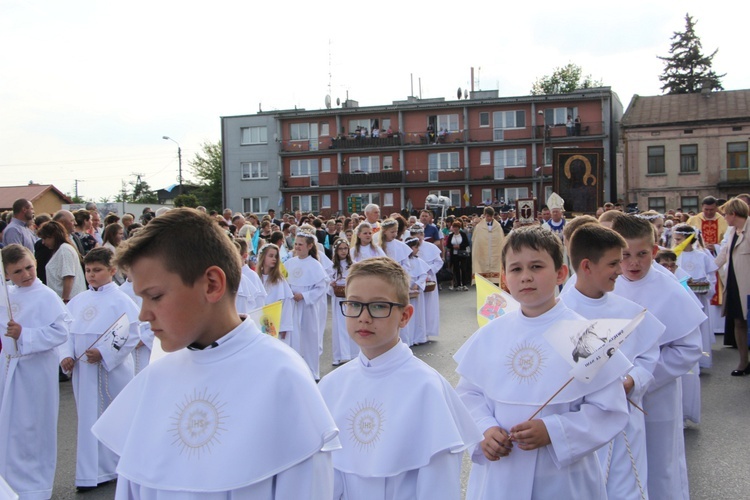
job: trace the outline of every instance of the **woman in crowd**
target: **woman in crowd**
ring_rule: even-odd
[[[89,211],[81,209],[74,212],[75,228],[75,233],[81,242],[84,251],[84,255],[97,246],[97,242],[94,236],[90,234],[92,227],[91,214]]]
[[[73,297],[86,290],[86,283],[81,262],[81,258],[74,246],[69,243],[68,236],[64,227],[58,221],[49,221],[39,229],[38,235],[42,240],[44,245],[54,253],[46,266],[46,273],[47,285],[60,296],[64,303],[69,302]]]
[[[451,232],[446,238],[447,243],[446,248],[450,256],[451,266],[453,274],[453,285],[452,289],[458,291],[468,291],[468,287],[471,283],[470,264],[470,258],[468,250],[470,244],[468,236],[462,229],[463,225],[458,219],[451,224]]]

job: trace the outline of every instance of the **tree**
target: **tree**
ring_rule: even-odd
[[[565,66],[556,68],[551,75],[546,75],[536,80],[533,85],[531,91],[531,95],[559,94],[566,93],[570,93],[580,89],[599,87],[603,86],[603,82],[593,80],[590,74],[582,78],[583,71],[581,67],[573,63],[569,63]]]
[[[704,87],[713,90],[724,90],[720,80],[726,74],[718,75],[712,70],[712,60],[719,49],[707,56],[702,53],[702,44],[694,29],[696,23],[688,13],[685,17],[686,24],[684,32],[674,32],[671,38],[672,42],[669,51],[669,57],[656,56],[665,62],[664,72],[659,78],[663,83],[661,90],[666,94],[683,94],[700,92]]]
[[[197,197],[192,194],[183,194],[175,197],[173,201],[175,207],[186,207],[195,208],[199,205],[199,201]]]
[[[190,193],[195,195],[201,204],[209,210],[222,211],[222,152],[221,141],[214,143],[206,142],[201,145],[201,152],[196,153],[194,158],[188,162],[194,175],[199,181],[199,187]]]
[[[158,198],[155,192],[152,191],[148,183],[142,180],[143,174],[137,173],[131,174],[136,177],[136,180],[128,183],[132,188],[132,194],[128,197],[130,202],[143,204],[158,203]]]

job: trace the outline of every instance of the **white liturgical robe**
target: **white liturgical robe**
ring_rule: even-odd
[[[304,363],[288,346],[260,332],[252,321],[247,319],[218,341],[216,347],[199,350],[182,349],[154,362],[128,385],[91,429],[100,441],[119,455],[117,499],[240,499],[269,500],[328,499],[332,497],[333,479],[330,451],[339,447],[338,431]]]
[[[350,248],[350,255],[354,263],[355,263],[368,258],[379,257],[385,257],[386,255],[384,251],[378,246],[372,245],[366,246],[360,246],[358,253],[355,247]]]
[[[633,500],[641,500],[647,497],[647,463],[644,413],[629,404],[630,417],[626,428],[609,443],[597,451],[605,475],[608,497],[612,499]],[[629,373],[635,384],[628,395],[628,399],[642,408],[642,398],[653,380],[653,372],[659,357],[659,340],[666,327],[649,312],[621,346],[621,351],[633,364],[633,368]],[[636,317],[644,308],[620,296],[610,293],[596,299],[585,296],[574,287],[561,294],[560,298],[568,307],[588,319],[613,318],[630,319]]]
[[[332,372],[321,381],[319,388],[337,424],[343,430],[341,437],[342,449],[333,453],[335,476],[334,499],[365,500],[397,499],[402,500],[454,500],[460,498],[460,471],[463,451],[481,440],[481,435],[468,412],[453,389],[441,375],[417,358],[405,344],[399,342],[387,352],[369,361],[361,352],[358,358]]]
[[[74,365],[72,379],[78,417],[77,450],[76,457],[76,486],[90,487],[116,478],[117,457],[109,450],[99,444],[89,430],[96,420],[134,376],[134,369],[131,354],[139,341],[140,322],[138,318],[139,312],[136,304],[112,282],[95,290],[91,289],[74,297],[67,306],[73,318],[68,342],[59,347],[59,359],[82,357]],[[113,339],[109,334],[97,341],[97,339],[113,325],[123,313],[127,315],[129,326],[126,340],[124,336]],[[89,363],[84,352],[96,341],[95,347],[101,352],[102,360],[96,363]]]
[[[637,281],[629,281],[622,277],[617,279],[614,293],[622,296],[645,308],[667,327],[659,340],[660,356],[653,373],[654,379],[644,398],[647,446],[649,497],[655,500],[689,498],[687,471],[684,447],[682,404],[679,377],[688,372],[698,361],[702,353],[702,340],[699,326],[706,318],[692,294],[670,275],[653,271],[661,266],[653,264],[645,277]]]
[[[440,320],[439,294],[437,285],[432,292],[425,292],[424,296],[425,302],[425,329],[427,337],[435,337],[439,336]],[[437,281],[436,276],[442,267],[443,263],[440,249],[434,244],[423,240],[419,247],[418,256],[430,266],[431,272],[427,281]]]
[[[154,334],[148,322],[141,322],[139,332],[140,342],[132,353],[134,368],[134,374],[137,375],[141,371],[149,364],[154,341]],[[131,281],[126,280],[119,289],[132,299],[140,311],[142,304],[142,299],[134,293],[133,286]]]
[[[350,336],[346,327],[346,321],[340,308],[340,304],[345,298],[335,296],[331,285],[327,291],[331,297],[331,306],[332,316],[331,320],[332,354],[333,363],[337,365],[355,358],[359,352],[359,347]],[[334,284],[344,286],[346,282],[346,277],[348,274],[348,265],[345,260],[340,262],[341,269],[339,273],[335,268],[331,270],[330,279],[332,285]]]
[[[294,305],[293,294],[287,282],[283,277],[277,283],[271,283],[268,278],[268,275],[263,275],[262,281],[266,294],[263,305],[268,305],[278,301],[282,301],[282,306],[281,323],[279,327],[279,332],[287,332],[287,337],[281,340],[285,343],[289,344],[290,333],[293,329],[293,316]]]
[[[68,330],[71,319],[62,301],[57,294],[37,279],[33,284],[27,287],[8,286],[10,305],[14,321],[23,327],[17,343],[7,336],[2,337],[3,348],[0,363],[0,473],[22,499],[51,499],[57,456],[57,427],[59,399],[58,363],[56,347],[67,341]],[[0,306],[0,325],[6,326],[9,320],[5,304]]]
[[[621,380],[632,366],[621,352],[616,352],[589,384],[574,380],[551,401],[537,416],[545,425],[552,444],[527,452],[515,446],[508,456],[493,462],[486,459],[479,446],[475,447],[467,495],[471,499],[497,499],[508,493],[519,499],[595,499],[606,498],[604,479],[595,451],[610,441],[625,427],[628,417],[627,403]],[[552,309],[537,317],[528,318],[519,310],[493,320],[476,332],[455,355],[461,377],[456,389],[482,432],[496,426],[508,431],[517,424],[529,419],[536,410],[570,379],[570,366],[545,339],[544,333],[561,320],[582,320],[580,316],[559,301]]]

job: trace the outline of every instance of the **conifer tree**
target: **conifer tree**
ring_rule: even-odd
[[[683,94],[700,92],[705,86],[711,90],[724,90],[720,80],[726,74],[718,75],[712,70],[712,60],[718,51],[717,49],[709,55],[703,55],[700,38],[695,32],[695,22],[690,15],[686,13],[685,20],[686,24],[684,32],[675,31],[671,38],[672,42],[669,51],[669,57],[656,56],[665,63],[664,73],[658,78],[663,82],[661,89],[665,94]]]

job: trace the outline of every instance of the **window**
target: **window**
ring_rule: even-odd
[[[256,162],[245,162],[241,163],[242,178],[243,180],[260,179],[268,179],[268,165],[266,161],[258,161]]]
[[[481,199],[483,204],[488,205],[492,204],[493,198],[492,189],[482,189],[481,194]]]
[[[353,193],[349,196],[356,197],[361,198],[363,210],[368,204],[375,204],[380,205],[380,193]]]
[[[491,155],[490,151],[481,151],[480,154],[480,165],[490,165],[491,163]]]
[[[318,186],[318,159],[301,159],[299,160],[291,160],[290,165],[290,175],[294,177],[310,176],[310,186]]]
[[[318,195],[296,195],[292,197],[292,211],[296,211],[299,210],[303,212],[317,212],[319,199]]]
[[[505,188],[505,203],[510,204],[514,204],[516,200],[524,198],[528,198],[528,187],[516,187],[514,188]]]
[[[393,193],[384,193],[383,196],[383,205],[386,206],[393,206]]]
[[[292,141],[303,140],[310,140],[310,127],[308,123],[294,123],[290,125],[290,138]]]
[[[371,123],[370,119],[353,119],[349,121],[349,134],[353,134],[360,128],[365,128],[370,132]]]
[[[690,145],[680,145],[680,173],[691,173],[698,172],[698,146],[694,144]]]
[[[489,112],[480,112],[479,115],[479,125],[484,128],[489,127],[490,123]]]
[[[547,147],[544,151],[544,165],[547,166],[551,166],[553,161],[553,151],[551,147]]]
[[[250,198],[242,198],[243,212],[263,213],[268,211],[268,197],[254,197]]]
[[[447,152],[445,153],[433,153],[428,155],[428,166],[429,176],[428,178],[430,182],[438,182],[438,171],[458,170],[460,168],[459,157],[459,152]]]
[[[321,159],[321,172],[331,172],[331,158],[326,157]]]
[[[494,152],[494,158],[495,180],[501,180],[505,178],[504,172],[506,168],[511,168],[526,167],[526,149],[508,149],[506,150],[498,150]]]
[[[438,196],[443,196],[448,197],[451,201],[451,206],[461,207],[461,195],[459,190],[434,190],[429,192],[429,194],[434,194]]]
[[[664,146],[650,146],[647,151],[648,159],[647,174],[665,174],[665,150]]]
[[[329,194],[323,194],[321,197],[321,208],[330,208],[331,206],[331,195]]]
[[[330,130],[329,123],[325,122],[321,122],[320,125],[320,136],[329,136],[330,134]]]
[[[648,197],[648,209],[656,211],[663,214],[666,210],[666,197]]]
[[[382,129],[387,131],[391,126],[391,119],[389,118],[384,118],[382,121]]]
[[[459,132],[459,125],[458,114],[452,114],[448,115],[437,115],[437,131],[444,129],[448,132]]]
[[[546,126],[566,125],[568,116],[570,116],[573,120],[578,114],[578,107],[571,107],[569,108],[549,108],[544,110],[544,120]]]
[[[263,126],[256,127],[247,127],[241,128],[241,145],[254,144],[263,144],[267,143],[267,127]]]
[[[383,170],[392,170],[393,168],[393,157],[389,155],[383,157]]]
[[[697,213],[699,210],[699,200],[697,196],[682,196],[681,199],[681,204],[682,212],[685,213],[692,211],[692,212]]]
[[[376,173],[380,171],[380,158],[377,156],[373,156],[369,157],[349,157],[350,172],[352,173],[359,172]]]
[[[522,109],[517,111],[505,111],[493,112],[494,133],[493,140],[498,141],[504,140],[504,129],[516,129],[525,127],[525,113]]]
[[[729,169],[748,169],[748,143],[746,142],[727,143],[727,165]]]

